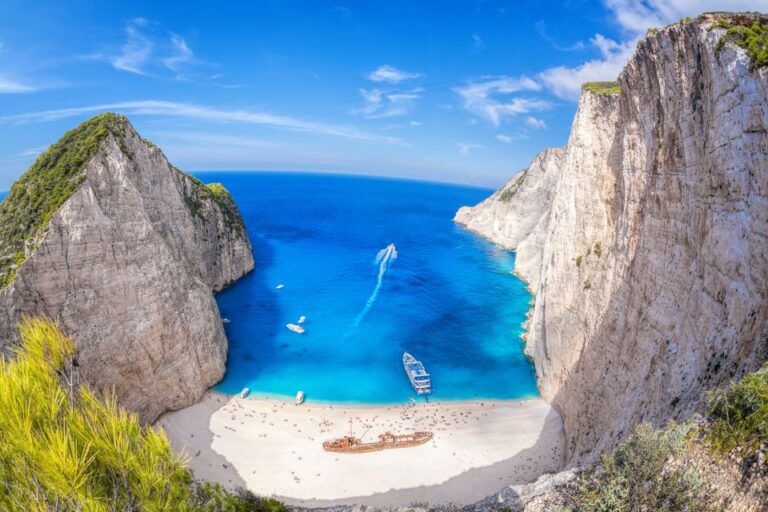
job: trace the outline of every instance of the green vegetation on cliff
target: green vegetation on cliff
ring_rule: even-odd
[[[72,195],[79,187],[85,178],[85,165],[96,153],[102,141],[110,134],[117,134],[128,122],[125,117],[111,113],[105,113],[84,122],[66,134],[39,156],[27,172],[15,182],[6,198],[0,205],[0,288],[9,284],[15,276],[16,268],[24,261],[26,244],[33,242],[50,220],[53,215]]]
[[[0,359],[0,506],[0,510],[49,511],[208,511],[245,512],[252,511],[281,512],[286,509],[277,501],[258,498],[244,491],[232,495],[216,484],[194,482],[182,459],[174,454],[164,432],[140,424],[136,416],[121,409],[112,396],[99,397],[86,387],[75,388],[73,381],[76,364],[73,344],[55,325],[40,319],[26,319],[20,326],[21,344],[14,359]]]
[[[768,445],[768,366],[760,371],[745,377],[739,382],[730,386],[722,395],[713,400],[710,416],[714,422],[708,437],[716,450],[727,453],[734,449],[738,448],[744,456],[753,456]]]
[[[620,94],[621,90],[618,82],[587,82],[582,85],[584,90],[597,94],[611,95]]]
[[[753,65],[758,68],[768,66],[768,21],[764,20],[761,22],[756,20],[751,23],[742,23],[723,20],[717,26],[727,29],[725,34],[718,42],[716,48],[719,52],[726,43],[733,43],[746,50]]]
[[[173,169],[187,177],[192,183],[193,195],[185,195],[185,202],[192,215],[202,218],[202,205],[204,200],[211,200],[216,203],[224,215],[225,223],[229,228],[241,231],[244,229],[244,224],[238,208],[234,200],[228,190],[220,183],[212,183],[207,185],[200,180],[175,168]]]
[[[632,436],[612,452],[602,457],[600,464],[582,473],[579,489],[572,498],[573,502],[568,510],[582,512],[632,511],[695,511],[699,512],[714,511],[706,493],[702,492],[704,482],[696,470],[672,462],[683,455],[692,441],[689,436],[690,426],[671,423],[666,429],[655,430],[648,424],[641,424]]]
[[[587,468],[579,474],[575,483],[570,489],[562,489],[565,505],[557,512],[588,512],[657,510],[668,511],[720,511],[731,498],[727,494],[744,492],[733,488],[733,482],[741,480],[745,490],[753,486],[756,501],[763,507],[768,506],[765,459],[768,448],[768,365],[758,372],[748,375],[712,398],[705,416],[693,419],[684,424],[671,423],[664,428],[655,430],[644,423],[623,443],[610,453],[603,455],[599,463]],[[728,464],[735,473],[735,480],[723,479],[722,473]]]
[[[517,179],[508,187],[502,191],[498,199],[503,202],[508,202],[512,200],[515,196],[519,189],[522,185],[526,177],[527,173],[529,169],[525,168],[521,173]]]

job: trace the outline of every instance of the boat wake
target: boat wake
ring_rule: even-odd
[[[349,331],[348,330],[347,336],[351,335],[359,326],[374,304],[376,300],[383,283],[384,276],[391,265],[397,258],[398,254],[394,244],[390,244],[385,248],[378,252],[374,263],[379,265],[379,269],[377,283],[373,291],[362,310],[358,315]]]

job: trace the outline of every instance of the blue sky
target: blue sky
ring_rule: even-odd
[[[141,134],[159,144],[173,163],[186,170],[300,170],[385,175],[495,187],[527,164],[540,149],[565,144],[582,81],[614,79],[647,29],[709,10],[768,10],[768,0],[682,0],[356,1],[168,2],[103,2],[4,0],[0,6],[0,190],[7,189],[45,147],[78,122],[107,109],[127,114]]]

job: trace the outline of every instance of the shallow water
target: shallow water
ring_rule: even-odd
[[[423,361],[432,377],[434,399],[518,398],[537,396],[534,370],[523,354],[522,329],[531,297],[522,281],[512,275],[514,255],[462,229],[450,220],[459,206],[476,203],[488,195],[489,190],[422,182],[325,175],[239,172],[197,174],[205,182],[220,181],[231,191],[241,210],[254,248],[256,270],[217,296],[222,316],[232,321],[225,325],[230,345],[226,376],[216,389],[233,394],[248,386],[256,396],[292,397],[301,389],[310,401],[390,403],[407,401],[414,393],[402,368],[402,352],[408,351]],[[286,329],[286,323],[295,323],[304,314],[306,333],[298,334]],[[395,244],[397,256],[389,255],[385,265],[375,257],[390,244]]]

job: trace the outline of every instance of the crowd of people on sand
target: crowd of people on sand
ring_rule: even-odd
[[[350,420],[363,431],[355,436],[365,441],[365,436],[370,435],[374,438],[387,431],[398,434],[419,431],[445,432],[452,435],[449,429],[453,426],[479,421],[489,412],[479,412],[477,406],[486,407],[485,402],[477,402],[464,410],[456,405],[445,405],[438,402],[422,403],[412,403],[385,407],[386,412],[395,411],[397,415],[386,414],[384,418],[380,414],[364,415],[364,408],[345,409],[329,405],[318,405],[297,409],[284,402],[272,401],[271,412],[261,411],[256,407],[249,407],[249,400],[239,399],[232,399],[221,409],[228,414],[232,423],[223,427],[235,432],[237,427],[246,425],[249,418],[274,428],[274,421],[281,421],[279,413],[287,407],[295,414],[316,424],[320,434],[326,434],[330,437],[347,435]],[[346,419],[343,425],[338,425],[322,413],[338,409]],[[297,434],[302,434],[302,428],[297,422],[287,425]],[[321,441],[310,435],[306,435],[307,441]],[[490,403],[486,406],[489,410],[495,408],[496,404]],[[282,423],[289,423],[288,417],[282,417]],[[265,432],[258,437],[268,437]]]

